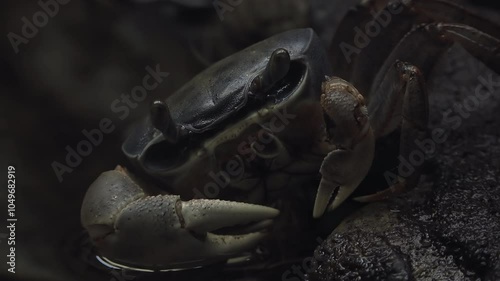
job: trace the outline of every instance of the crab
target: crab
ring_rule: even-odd
[[[346,49],[355,28],[371,22],[365,17],[376,5],[368,1],[351,11],[339,25],[328,51],[312,29],[291,30],[266,39],[218,62],[196,76],[166,100],[153,102],[150,114],[124,142],[122,149],[132,164],[133,173],[121,166],[101,174],[88,189],[82,204],[81,221],[101,256],[113,265],[142,270],[169,270],[190,269],[221,263],[237,263],[245,260],[269,234],[284,213],[293,212],[287,206],[287,200],[295,200],[298,194],[312,197],[309,216],[317,218],[341,205],[358,187],[373,165],[376,140],[400,129],[399,159],[409,159],[417,148],[415,143],[428,137],[428,98],[424,79],[437,57],[454,43],[458,43],[494,70],[500,71],[498,30],[488,21],[469,13],[458,5],[444,0],[392,2],[378,9],[373,22],[380,22],[389,15],[391,20],[380,34],[372,38],[363,48]],[[418,183],[420,172],[417,166],[413,173],[400,173],[387,189],[354,199],[363,202],[380,200],[412,188]]]

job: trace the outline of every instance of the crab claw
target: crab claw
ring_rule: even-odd
[[[326,210],[332,210],[336,208],[350,196],[362,181],[370,169],[374,154],[375,138],[368,117],[367,110],[363,97],[353,85],[338,77],[326,77],[326,81],[322,85],[321,105],[324,112],[325,132],[334,149],[328,152],[321,165],[320,172],[322,176],[317,193],[313,210],[313,218],[320,218]]]
[[[150,196],[119,166],[116,170],[102,173],[89,188],[83,202],[81,213],[81,220],[101,255],[114,262],[126,266],[139,268],[182,269],[200,266],[223,261],[241,254],[256,247],[266,234],[263,228],[269,225],[269,221],[278,215],[279,211],[269,207],[244,203],[218,200],[198,199],[183,202],[178,195],[162,195]],[[225,234],[226,228],[238,228],[237,234]]]

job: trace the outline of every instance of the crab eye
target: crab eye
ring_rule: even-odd
[[[249,90],[255,98],[263,100],[267,95],[267,91],[276,83],[285,77],[289,71],[291,62],[290,55],[286,49],[279,48],[272,53],[262,74],[256,77],[252,82]]]
[[[279,48],[274,51],[271,56],[264,72],[264,79],[272,84],[280,80],[285,77],[289,70],[291,62],[290,55],[287,50],[283,49],[284,48]]]
[[[168,140],[170,143],[174,143],[178,142],[180,133],[180,128],[173,120],[171,116],[170,111],[167,105],[162,101],[156,100],[158,101],[154,101],[150,109],[151,119],[152,124],[157,130],[161,131],[167,141]]]

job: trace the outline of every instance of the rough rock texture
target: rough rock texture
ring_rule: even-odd
[[[447,133],[446,141],[436,145],[436,151],[430,154],[430,164],[418,187],[409,193],[386,202],[374,203],[365,207],[344,221],[315,252],[309,279],[314,280],[500,280],[500,129],[500,102],[500,77],[492,73],[483,65],[470,59],[462,49],[455,48],[454,52],[442,61],[431,84],[431,128],[444,128]],[[477,95],[476,86],[480,85],[483,78],[491,79],[495,82],[488,97],[480,102],[474,110],[465,110],[463,116],[457,111],[457,106],[471,104]],[[445,118],[445,114],[459,117],[451,122]]]

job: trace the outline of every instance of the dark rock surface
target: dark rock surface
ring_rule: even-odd
[[[368,205],[344,221],[315,252],[309,279],[314,280],[500,280],[500,129],[500,102],[500,77],[492,73],[483,65],[470,59],[462,49],[455,48],[453,55],[449,54],[435,71],[430,87],[431,128],[443,128],[447,132],[444,143],[435,145],[437,150],[430,155],[430,164],[418,187],[409,193],[391,200]],[[480,101],[475,110],[463,110],[467,114],[460,115],[457,110],[460,105],[474,104],[474,99],[477,95],[476,88],[484,78],[491,79],[496,83],[484,100]],[[452,122],[447,122],[446,114],[458,117]]]

